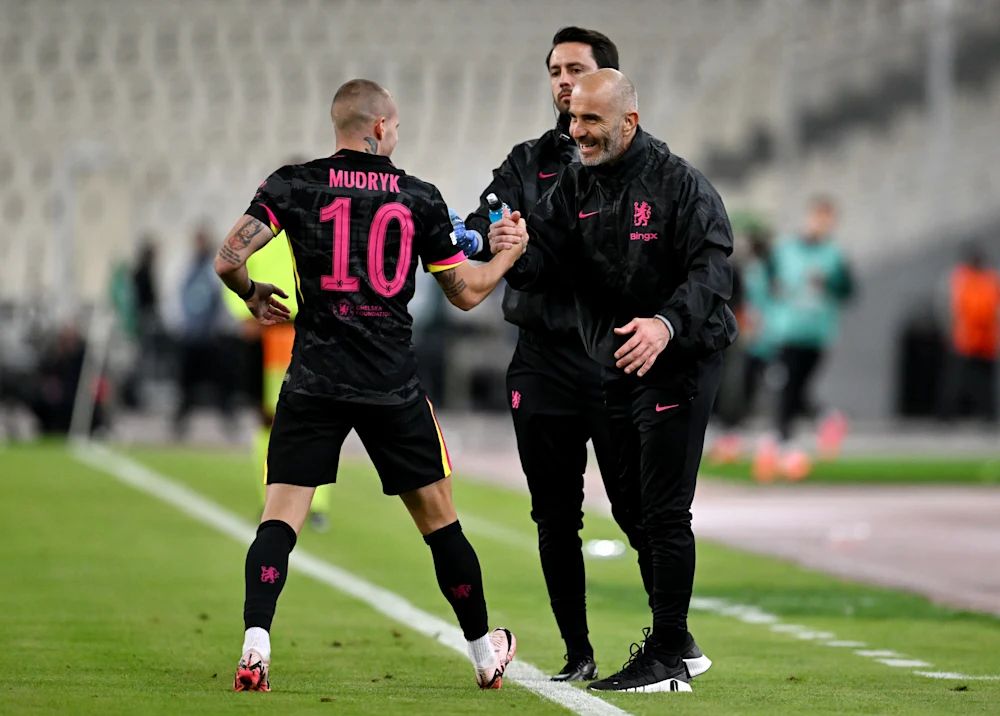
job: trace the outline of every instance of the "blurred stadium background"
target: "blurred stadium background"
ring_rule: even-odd
[[[197,226],[221,236],[263,177],[292,157],[322,155],[333,143],[327,109],[333,90],[348,77],[369,76],[394,91],[404,123],[396,163],[437,183],[451,206],[467,212],[508,148],[551,127],[553,117],[541,63],[555,28],[574,23],[600,28],[620,44],[622,67],[638,85],[644,126],[702,169],[719,188],[733,216],[750,214],[779,231],[796,227],[808,195],[824,191],[843,209],[839,238],[853,260],[862,289],[823,377],[822,390],[854,418],[886,419],[900,412],[905,327],[916,322],[933,335],[941,284],[962,243],[974,237],[998,247],[1000,181],[1000,3],[989,0],[872,0],[828,3],[783,1],[573,3],[313,0],[154,3],[113,0],[5,2],[0,55],[5,99],[0,109],[1,216],[7,231],[0,245],[0,300],[5,324],[2,361],[23,366],[31,363],[24,337],[82,317],[108,298],[114,267],[133,262],[144,235],[160,248],[157,274],[166,326],[177,319],[176,284]],[[474,344],[459,338],[448,352],[459,377],[441,399],[467,407],[471,365],[500,374],[512,339],[495,307],[446,320],[473,324]],[[421,292],[415,310],[424,323],[439,312],[434,292]]]
[[[118,0],[1,2],[0,57],[5,100],[0,104],[0,215],[6,228],[0,247],[0,436],[33,436],[38,430],[25,406],[54,385],[65,393],[60,410],[76,409],[77,427],[85,431],[95,400],[97,428],[120,440],[170,439],[169,420],[180,400],[177,337],[182,331],[180,288],[199,231],[214,245],[241,212],[257,183],[291,158],[323,155],[333,146],[328,107],[333,90],[351,76],[371,77],[392,90],[400,106],[402,125],[396,163],[436,183],[452,206],[465,214],[512,144],[542,133],[554,119],[542,62],[555,29],[573,23],[602,29],[619,44],[622,66],[639,88],[643,125],[704,171],[721,191],[737,229],[762,225],[777,236],[800,226],[809,196],[828,194],[841,209],[836,237],[851,260],[860,289],[821,373],[818,395],[855,421],[846,448],[866,453],[965,452],[995,456],[996,424],[973,430],[965,422],[925,422],[939,416],[949,354],[948,275],[966,245],[976,241],[991,263],[1000,257],[1000,3],[993,0],[861,0],[834,3],[784,0],[541,3],[518,0],[491,2],[310,0],[155,3]],[[415,338],[429,390],[447,410],[494,414],[506,437],[503,380],[516,331],[501,320],[498,291],[489,305],[467,314],[451,310],[428,282],[414,300]],[[220,391],[251,413],[260,351],[233,314],[218,324],[219,347],[237,360],[202,407],[218,406]],[[146,246],[156,301],[143,308],[134,276]],[[768,429],[766,395],[751,428]],[[216,441],[226,438],[210,424],[194,436]],[[77,383],[85,347],[88,376]]]
[[[543,62],[555,30],[573,24],[602,30],[619,45],[622,68],[638,86],[642,125],[703,171],[721,193],[738,230],[763,225],[776,235],[799,228],[810,196],[825,194],[838,203],[841,221],[836,236],[853,265],[859,290],[822,372],[817,394],[852,420],[842,463],[817,464],[813,479],[825,485],[761,486],[746,484],[748,465],[715,465],[700,488],[695,523],[702,536],[845,576],[914,591],[952,606],[1000,614],[1000,504],[997,424],[938,419],[949,357],[948,278],[959,257],[974,242],[994,267],[1000,260],[1000,3],[996,0],[683,0],[463,1],[431,0],[177,0],[0,0],[0,221],[0,476],[10,484],[38,468],[39,493],[19,480],[23,506],[60,498],[44,478],[69,458],[16,450],[42,429],[29,409],[32,397],[63,391],[62,409],[116,444],[165,443],[168,451],[132,454],[198,488],[193,473],[226,473],[225,481],[204,488],[223,501],[252,467],[248,454],[259,384],[259,351],[238,318],[227,314],[218,327],[219,350],[234,357],[235,374],[209,391],[184,442],[223,448],[218,458],[184,451],[170,425],[180,397],[177,337],[182,328],[180,289],[198,231],[219,242],[265,176],[291,159],[324,155],[334,146],[327,110],[335,88],[352,77],[367,77],[386,85],[398,101],[402,123],[395,163],[438,185],[449,204],[465,215],[511,146],[551,128],[554,118]],[[438,398],[458,471],[509,484],[522,483],[502,383],[516,334],[501,318],[499,295],[468,315],[450,309],[425,276],[414,300],[415,338],[430,393]],[[776,568],[774,585],[708,582],[709,590],[805,619],[823,614],[839,631],[862,628],[845,617],[857,606],[887,643],[904,629],[890,619],[904,609],[940,626],[933,645],[954,637],[943,611],[866,593],[835,605],[815,595],[836,588],[827,580],[797,603],[778,588],[804,578]],[[995,622],[970,621],[964,662],[998,671],[978,654],[999,652]],[[147,327],[134,276],[147,245],[157,298]],[[241,433],[214,419],[221,393],[235,395]],[[250,476],[235,503],[250,520],[256,499]],[[474,505],[503,499],[480,485],[463,488]],[[769,428],[767,398],[749,424],[755,438]],[[533,540],[521,497],[519,536],[521,546]],[[396,579],[377,572],[380,557],[363,566],[372,580]],[[724,643],[729,628],[719,616],[718,641]],[[594,536],[614,537],[603,522]],[[605,508],[595,488],[591,505]]]

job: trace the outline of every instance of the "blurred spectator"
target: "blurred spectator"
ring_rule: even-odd
[[[801,415],[812,416],[818,413],[809,395],[811,382],[825,355],[837,336],[841,308],[854,292],[854,282],[847,260],[832,236],[837,222],[837,208],[831,199],[821,196],[810,200],[804,230],[777,243],[772,255],[774,300],[771,313],[778,360],[783,376],[777,409],[776,426],[781,446],[768,439],[760,446],[755,463],[755,474],[762,480],[772,479],[779,470],[791,479],[800,479],[809,473],[809,458],[802,450],[788,450],[795,421]],[[819,430],[820,451],[826,458],[837,454],[846,429],[846,420],[840,412],[832,412],[821,422]]]
[[[743,422],[752,414],[760,383],[775,351],[775,345],[772,313],[774,304],[773,293],[774,268],[771,259],[771,232],[759,222],[752,222],[739,236],[739,255],[734,262],[734,288],[731,306],[739,322],[741,339],[724,354],[727,368],[719,398],[719,414],[724,432],[714,443],[710,452],[710,460],[717,463],[734,462],[742,456],[743,439],[738,430]]]
[[[142,237],[134,266],[123,275],[126,269],[116,270],[112,277],[111,295],[123,332],[136,342],[137,352],[134,362],[135,367],[123,381],[121,395],[126,406],[137,407],[143,404],[143,386],[147,381],[164,373],[164,356],[168,355],[170,346],[164,331],[160,314],[158,292],[156,284],[157,262],[157,251],[154,238],[148,234]]]
[[[946,376],[943,382],[942,415],[945,419],[968,415],[990,422],[996,421],[995,373],[1000,333],[1000,275],[987,265],[986,257],[981,247],[975,244],[969,244],[960,262],[951,272],[950,283],[951,355]]]
[[[943,414],[943,401],[945,390],[949,338],[946,334],[947,322],[947,300],[939,307],[931,294],[918,295],[908,297],[906,309],[900,322],[896,342],[896,385],[895,408],[898,416],[940,418]]]
[[[179,382],[180,398],[174,420],[175,433],[179,437],[184,434],[189,413],[196,404],[209,402],[198,399],[200,387],[214,388],[217,395],[212,404],[221,410],[227,430],[233,430],[233,395],[226,371],[219,361],[219,344],[223,337],[221,329],[226,314],[220,285],[213,266],[214,252],[207,229],[202,226],[195,234],[193,255],[180,287],[181,317],[181,332],[178,348],[180,367]]]
[[[38,420],[41,432],[47,434],[68,432],[71,420],[73,407],[83,363],[84,350],[82,338],[74,326],[68,325],[62,328],[55,337],[53,342],[43,351],[37,373],[37,382],[29,405]]]
[[[66,434],[69,430],[85,355],[85,343],[77,327],[72,324],[66,324],[47,340],[41,351],[37,368],[32,376],[27,376],[17,391],[18,397],[26,404],[37,419],[42,434]],[[94,413],[91,430],[101,427],[107,422],[104,407],[107,397],[107,385],[101,377],[95,385],[95,399]]]
[[[110,277],[108,296],[117,324],[118,330],[130,339],[136,339],[138,330],[135,306],[135,297],[132,279],[132,270],[126,261],[118,261],[113,266]]]
[[[774,298],[775,269],[771,253],[771,234],[765,228],[755,228],[749,232],[748,237],[750,256],[742,272],[743,278],[744,308],[740,333],[745,337],[746,357],[743,386],[747,412],[751,410],[766,368],[773,358],[777,348],[774,314],[776,302]]]
[[[133,273],[134,301],[140,337],[155,332],[159,326],[159,319],[158,298],[155,280],[156,266],[156,247],[151,237],[147,236],[142,239],[136,266]]]

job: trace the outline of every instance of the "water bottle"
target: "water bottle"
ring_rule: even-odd
[[[505,210],[509,212],[510,208],[505,202],[501,202],[495,193],[489,193],[486,198],[489,212],[489,219],[491,224],[499,221],[503,218]]]

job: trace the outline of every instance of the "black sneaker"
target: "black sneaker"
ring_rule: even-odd
[[[567,663],[559,673],[551,677],[551,681],[563,682],[564,681],[590,681],[598,678],[598,671],[597,666],[592,656],[577,656],[573,657],[567,656]]]
[[[587,687],[592,690],[648,693],[655,692],[691,692],[690,678],[686,665],[682,659],[677,658],[675,664],[665,664],[646,652],[642,645],[633,643],[630,650],[630,657],[620,672],[601,680],[593,682]]]
[[[699,648],[692,635],[688,634],[688,642],[682,655],[682,658],[688,670],[690,677],[693,678],[705,673],[712,666],[712,662]]]

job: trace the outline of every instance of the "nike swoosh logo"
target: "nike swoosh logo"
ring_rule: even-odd
[[[538,176],[541,179],[548,179],[554,177],[559,173],[557,172],[547,173],[539,171]]]
[[[665,406],[661,406],[658,402],[655,406],[655,410],[657,413],[662,412],[673,409],[679,407],[679,404],[674,404]]]
[[[588,218],[595,215],[599,213],[599,210],[591,212],[587,213],[586,213],[582,211],[579,212],[578,216],[581,220],[582,219]]]

